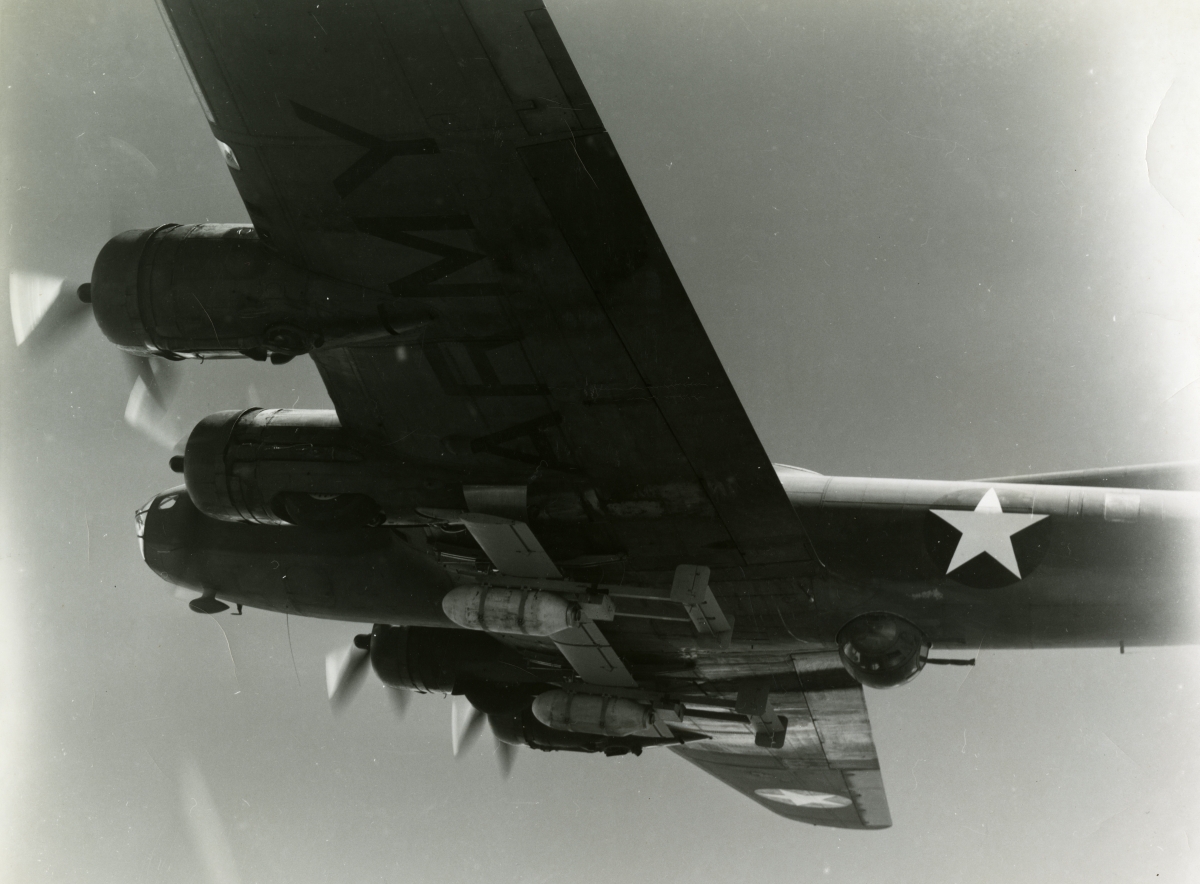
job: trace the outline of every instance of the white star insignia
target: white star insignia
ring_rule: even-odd
[[[994,488],[990,488],[973,511],[953,510],[932,510],[930,511],[962,533],[947,570],[947,574],[979,556],[986,553],[1020,580],[1021,574],[1011,540],[1012,536],[1039,521],[1046,519],[1047,515],[1004,513]]]

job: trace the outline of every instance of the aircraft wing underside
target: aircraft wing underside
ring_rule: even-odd
[[[308,270],[393,296],[402,323],[380,312],[392,337],[386,344],[316,351],[315,359],[342,423],[407,461],[459,472],[471,486],[518,487],[537,481],[565,489],[548,513],[531,504],[522,516],[568,578],[666,588],[681,564],[710,567],[715,595],[742,637],[811,630],[815,602],[801,587],[816,565],[802,528],[545,9],[538,0],[394,0],[331,5],[159,0],[253,224],[262,242]],[[840,683],[834,691],[782,694],[778,710],[793,721],[782,748],[755,746],[753,728],[736,720],[691,722],[713,738],[675,751],[775,812],[817,824],[870,828],[889,824],[860,687]],[[617,651],[641,666],[659,653],[679,664],[679,647],[666,639],[693,629],[678,618],[629,620],[607,633]],[[853,735],[853,759],[830,741],[834,734]]]
[[[165,5],[255,228],[268,244],[309,269],[394,295],[405,308],[430,320],[388,346],[324,351],[315,356],[343,424],[373,435],[401,455],[516,484],[547,473],[582,489],[579,518],[605,522],[632,570],[669,572],[680,561],[733,568],[761,563],[786,576],[811,559],[797,519],[546,11],[537,0],[355,3],[329,7],[166,0]]]

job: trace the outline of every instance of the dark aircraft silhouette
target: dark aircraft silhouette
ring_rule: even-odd
[[[306,6],[163,0],[164,16],[254,225],[174,224],[119,233],[102,250],[75,303],[65,282],[24,276],[10,287],[18,341],[70,326],[89,304],[102,331],[129,356],[137,379],[127,414],[133,422],[168,393],[151,361],[244,357],[280,365],[305,354],[317,364],[337,412],[252,408],[203,419],[171,462],[186,481],[137,510],[137,532],[146,563],[167,581],[196,591],[191,609],[212,615],[240,606],[376,625],[327,666],[331,701],[344,704],[371,667],[402,705],[410,690],[454,694],[456,751],[490,724],[507,770],[516,746],[622,755],[664,745],[777,814],[816,825],[878,829],[891,823],[861,688],[901,685],[932,661],[931,649],[1094,647],[1195,642],[1195,557],[1200,501],[1189,464],[950,482],[829,477],[768,461],[548,15],[537,0],[352,3],[313,12]]]

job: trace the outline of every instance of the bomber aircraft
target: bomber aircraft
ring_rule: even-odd
[[[91,279],[74,293],[33,281],[11,294],[17,339],[86,310],[138,369],[140,396],[160,396],[150,360],[245,358],[280,366],[301,355],[313,358],[337,411],[255,408],[217,413],[199,422],[170,464],[185,480],[136,510],[136,531],[145,563],[165,580],[196,592],[190,608],[212,616],[244,607],[376,625],[327,665],[330,699],[342,703],[370,668],[401,702],[411,691],[453,695],[457,734],[466,740],[488,723],[509,765],[516,747],[624,755],[664,746],[778,815],[817,825],[876,830],[891,821],[862,691],[910,681],[944,649],[1096,647],[1196,642],[1195,552],[1200,503],[1188,465],[1161,465],[952,482],[834,477],[769,462],[548,14],[538,0],[433,0],[324,6],[280,5],[268,19],[255,6],[229,0],[162,0],[162,15],[253,224],[169,224],[117,234],[97,256]]]

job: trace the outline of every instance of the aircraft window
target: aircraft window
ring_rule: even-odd
[[[164,498],[159,502],[159,509],[164,510],[172,508],[175,504],[176,498],[172,496]]]
[[[231,169],[240,171],[240,165],[231,147],[227,144],[217,139],[217,144],[226,163]]]
[[[139,547],[139,551],[144,561],[144,541],[143,543],[146,517],[154,502],[153,497],[135,512],[135,529]]]

